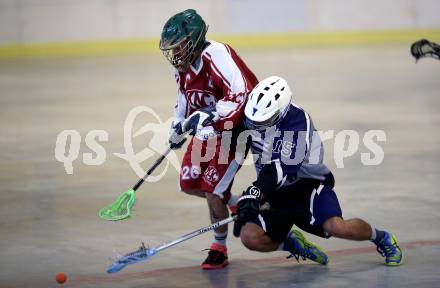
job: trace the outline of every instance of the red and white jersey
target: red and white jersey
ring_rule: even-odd
[[[186,72],[180,74],[176,69],[176,80],[179,86],[178,93],[178,100],[175,109],[175,123],[179,122],[186,118],[198,109],[208,107],[215,108],[220,117],[219,121],[214,125],[218,133],[224,130],[224,123],[230,121],[234,127],[244,119],[244,108],[248,95],[257,84],[258,82],[257,78],[230,46],[217,42],[209,40],[209,44],[202,52],[200,57],[190,66]],[[231,129],[230,125],[227,129]]]

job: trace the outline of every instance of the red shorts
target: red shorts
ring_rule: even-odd
[[[229,200],[231,187],[235,176],[241,165],[235,161],[235,153],[226,149],[220,149],[221,145],[220,137],[211,139],[207,141],[203,141],[193,137],[183,157],[180,175],[180,186],[183,191],[196,190],[209,193],[213,193],[220,197],[225,204]]]

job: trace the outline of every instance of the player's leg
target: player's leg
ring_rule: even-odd
[[[311,216],[310,223],[315,228],[320,226],[327,235],[344,239],[361,241],[370,240],[377,245],[379,253],[386,257],[385,265],[396,266],[402,264],[402,252],[398,245],[396,236],[385,231],[378,230],[373,227],[362,219],[357,218],[345,220],[342,217],[342,212],[336,195],[331,186],[319,185],[314,191],[311,196]]]
[[[219,140],[214,156],[209,162],[203,172],[203,175],[201,181],[201,190],[205,192],[212,223],[222,220],[229,217],[228,204],[234,205],[234,201],[236,202],[238,197],[233,197],[230,191],[234,177],[240,167],[237,163],[233,161],[233,154],[229,159],[229,163],[223,164],[219,164],[220,142]],[[228,226],[223,226],[214,230],[214,238],[207,259],[202,263],[202,268],[207,269],[216,269],[225,267],[228,263],[228,258],[227,253],[226,242],[228,234]]]
[[[324,230],[330,235],[334,237],[352,240],[362,241],[371,239],[372,232],[372,228],[368,223],[361,219],[356,218],[352,219],[345,220],[340,217],[332,217],[324,222],[323,225]],[[384,231],[378,231],[383,238]]]
[[[202,264],[202,269],[217,269],[225,267],[229,264],[228,260],[226,243],[228,232],[228,227],[229,226],[225,225],[214,229],[214,238],[209,251],[206,260]],[[205,193],[208,205],[211,223],[214,223],[229,217],[229,213],[228,209],[223,201],[216,195],[212,193]]]
[[[242,226],[240,234],[240,238],[244,246],[251,250],[261,252],[267,252],[276,251],[280,245],[280,243],[273,240],[263,229],[263,228],[256,224],[251,222],[249,222]]]
[[[397,266],[402,264],[403,256],[402,252],[397,242],[397,238],[395,235],[388,232],[376,229],[363,220],[358,218],[345,220],[338,217],[333,217],[324,222],[323,227],[328,234],[338,238],[344,239],[361,241],[370,240],[376,245],[380,254],[386,258],[385,261],[386,265],[391,266]]]
[[[304,260],[308,259],[324,265],[328,263],[328,258],[321,248],[306,239],[298,230],[292,229],[295,217],[291,214],[280,214],[276,211],[270,210],[264,210],[252,220],[241,227],[240,237],[242,242],[248,249],[261,252],[267,252],[279,250],[282,251],[287,251],[299,261],[300,256]]]
[[[313,179],[300,179],[300,180],[292,184],[277,191],[277,195],[279,195],[279,199],[275,201],[274,206],[278,207],[278,214],[282,217],[292,217],[293,223],[301,229],[317,236],[327,238],[321,227],[314,227],[311,223],[310,206],[313,195],[316,191],[316,187],[320,185],[320,181]],[[300,256],[303,260],[307,259],[325,265],[329,262],[328,257],[323,249],[314,243],[308,240],[299,230],[291,229],[288,233],[284,241],[284,250],[288,251],[298,260]]]

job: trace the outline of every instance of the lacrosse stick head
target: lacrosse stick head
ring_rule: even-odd
[[[118,272],[124,268],[128,265],[147,260],[148,259],[157,253],[157,250],[154,248],[145,247],[144,243],[142,243],[141,247],[137,250],[129,253],[121,257],[111,264],[107,270],[107,273],[111,274],[114,273]]]
[[[416,61],[424,57],[429,57],[437,59],[440,59],[440,47],[439,45],[435,43],[425,39],[421,39],[421,40],[414,42],[411,46],[410,50],[412,55],[416,60]]]
[[[112,221],[116,221],[128,218],[131,214],[131,211],[135,201],[135,192],[132,188],[119,196],[117,200],[113,203],[101,209],[98,214],[101,219]]]

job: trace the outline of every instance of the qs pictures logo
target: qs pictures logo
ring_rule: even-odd
[[[119,158],[127,161],[138,177],[143,177],[145,172],[141,164],[151,158],[159,155],[163,152],[168,136],[168,131],[172,121],[171,117],[164,123],[155,111],[149,107],[143,106],[138,106],[130,110],[125,120],[123,128],[124,134],[124,152],[120,153],[112,153],[112,155]],[[55,147],[55,159],[63,164],[67,174],[74,174],[73,162],[79,159],[82,139],[81,134],[76,130],[62,130],[57,137]],[[102,165],[107,160],[107,151],[100,143],[109,141],[109,135],[107,131],[103,130],[90,130],[84,138],[85,145],[93,152],[86,152],[82,154],[82,162],[87,165],[94,166]],[[178,172],[180,169],[180,164],[178,159],[173,150],[167,157],[166,165],[160,174],[156,176],[152,175],[146,179],[149,182],[155,182],[162,178],[171,164]],[[153,117],[154,121],[145,124],[135,131],[133,130],[138,118],[142,114],[150,118]],[[135,152],[133,143],[137,140],[145,142],[145,148],[138,152]],[[145,134],[152,134],[147,143],[146,139]]]

